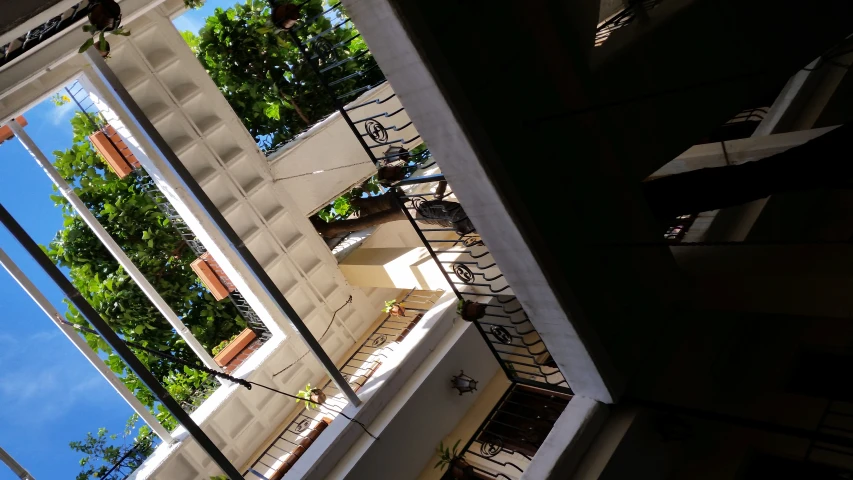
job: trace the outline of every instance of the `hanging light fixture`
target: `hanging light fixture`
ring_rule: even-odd
[[[476,389],[478,382],[469,376],[465,375],[464,371],[460,370],[460,374],[452,377],[451,381],[452,387],[459,391],[460,396],[466,393],[473,393]]]

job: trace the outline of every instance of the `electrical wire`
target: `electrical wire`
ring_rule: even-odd
[[[318,407],[322,405],[332,411],[342,416],[351,422],[357,424],[373,439],[378,440],[379,438],[373,435],[362,422],[356,420],[342,412],[342,410],[334,408],[330,405],[322,404],[287,393],[272,387],[255,382],[236,377],[207,367],[203,365],[178,358],[166,353],[148,348],[136,343],[125,340],[126,344],[151,354],[200,371],[204,372],[219,378],[225,379],[244,387],[249,391],[255,386],[301,401],[310,403]],[[84,326],[72,323],[66,320],[61,320],[62,323],[83,332],[89,333],[100,337],[97,331]],[[351,302],[351,297],[345,304]]]
[[[332,317],[329,323],[324,332],[321,336],[319,340],[322,340],[328,332],[333,323],[334,319],[338,312],[344,308],[347,304],[351,304],[353,299],[351,295],[350,295],[347,301],[333,313]],[[290,368],[294,366],[307,356],[309,352],[306,352],[297,359],[294,362],[272,375],[274,377],[282,373]]]

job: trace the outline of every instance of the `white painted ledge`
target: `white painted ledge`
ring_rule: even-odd
[[[590,398],[574,396],[560,416],[522,476],[520,480],[559,480],[571,478],[582,459],[603,425],[608,413],[604,405]]]

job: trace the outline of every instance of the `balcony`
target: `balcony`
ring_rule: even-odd
[[[568,406],[571,396],[547,391],[511,382],[507,389],[505,379],[500,375],[486,387],[488,395],[483,395],[465,418],[442,443],[450,448],[461,439],[458,457],[464,461],[447,467],[442,479],[451,478],[460,471],[464,472],[465,478],[490,480],[495,479],[517,480],[521,477],[541,447],[560,416]],[[421,473],[420,479],[438,478],[436,469],[431,465]],[[483,416],[487,412],[478,427],[474,421]],[[500,395],[495,402],[494,394]],[[505,389],[501,395],[500,388]],[[490,401],[493,407],[489,410]]]
[[[341,365],[339,369],[356,392],[375,385],[369,381],[375,377],[390,375],[399,364],[406,361],[407,355],[418,347],[418,343],[425,333],[424,329],[442,315],[448,308],[447,302],[433,309],[442,298],[442,292],[411,290],[398,300],[406,305],[404,316],[383,315],[368,331],[353,348],[354,350]],[[296,463],[314,443],[319,435],[339,417],[349,402],[330,380],[325,380],[320,387],[326,398],[321,404],[308,406],[303,401],[296,410],[289,415],[281,430],[243,474],[248,479],[279,480],[293,468]],[[291,367],[287,367],[274,375],[283,374]],[[405,341],[414,330],[419,331]],[[329,438],[323,438],[325,444]]]

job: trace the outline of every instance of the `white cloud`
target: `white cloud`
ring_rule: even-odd
[[[179,31],[184,31],[188,30],[194,33],[198,33],[204,25],[202,22],[188,15],[182,15],[174,20],[173,23]]]
[[[67,342],[56,329],[40,331],[19,339],[15,343],[5,344],[3,359],[6,368],[0,372],[0,402],[4,407],[0,412],[0,424],[41,425],[55,420],[70,412],[81,402],[92,402],[111,394],[111,387],[87,362],[69,361],[68,355],[79,355],[74,348],[62,344]]]
[[[77,108],[76,104],[72,102],[68,102],[68,103],[54,108],[48,111],[45,116],[47,121],[54,126],[58,126],[70,120]]]

